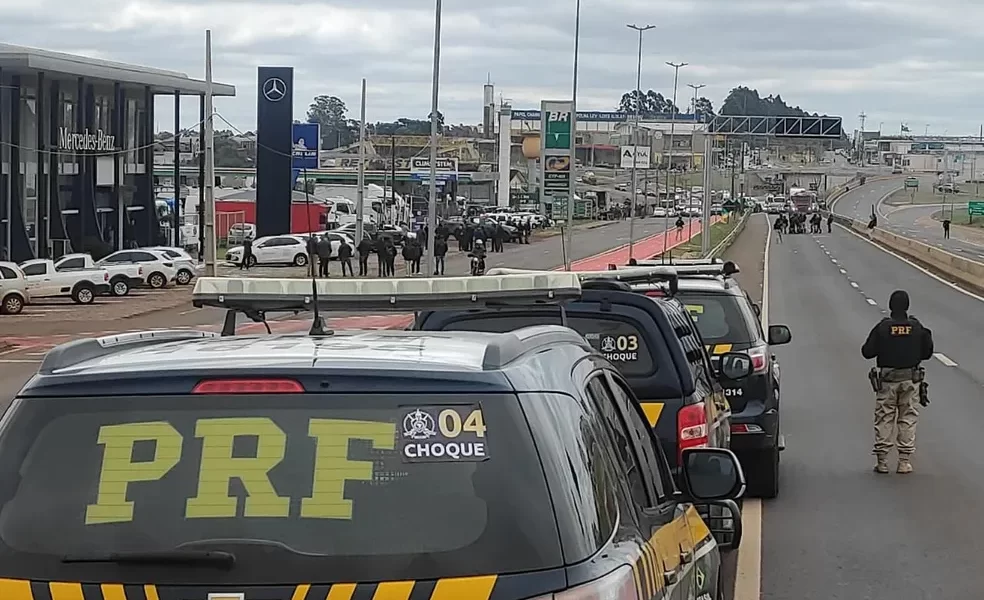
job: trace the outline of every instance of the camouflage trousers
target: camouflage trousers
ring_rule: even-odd
[[[915,450],[915,435],[919,412],[919,384],[909,380],[902,381],[886,381],[882,383],[882,390],[877,393],[874,414],[874,430],[875,436],[874,455],[887,455],[895,445],[901,457],[911,455]]]

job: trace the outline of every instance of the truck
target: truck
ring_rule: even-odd
[[[69,297],[77,304],[91,304],[98,295],[110,292],[110,273],[106,269],[98,268],[59,272],[55,267],[54,261],[47,259],[36,259],[24,262],[20,266],[25,275],[29,295],[32,301],[42,298]]]
[[[791,188],[788,202],[790,209],[790,233],[805,233],[807,229],[807,222],[810,213],[814,211],[816,206],[816,193],[802,188]]]
[[[55,262],[55,270],[59,272],[76,272],[89,270],[106,269],[109,273],[109,293],[114,296],[121,297],[129,294],[130,289],[144,285],[146,276],[141,265],[124,263],[116,264],[97,265],[90,254],[76,253],[64,255]]]

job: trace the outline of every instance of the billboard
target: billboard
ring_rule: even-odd
[[[316,123],[292,123],[292,169],[319,169],[320,131],[320,125]]]
[[[570,194],[570,188],[573,169],[573,158],[571,152],[573,140],[573,103],[569,101],[542,101],[540,115],[541,119],[540,128],[540,161],[543,179],[540,188],[540,203],[544,206],[555,201],[564,202]],[[561,218],[567,218],[565,213]]]
[[[257,122],[256,133],[257,151],[256,166],[257,180],[256,203],[256,219],[257,237],[288,233],[291,229],[292,163],[293,87],[293,67],[259,67],[257,71]]]
[[[634,167],[638,169],[647,169],[651,168],[651,148],[647,146],[622,146],[620,149],[620,168],[626,169],[630,169]]]

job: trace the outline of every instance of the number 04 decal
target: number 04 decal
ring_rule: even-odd
[[[400,450],[405,462],[415,463],[422,462],[440,462],[483,461],[489,458],[486,435],[487,429],[482,408],[478,405],[421,406],[403,410]]]

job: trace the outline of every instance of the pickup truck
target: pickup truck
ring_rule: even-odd
[[[89,254],[76,253],[63,256],[54,263],[55,270],[60,273],[73,273],[82,271],[104,269],[109,272],[109,293],[114,296],[121,297],[127,295],[131,288],[140,286],[144,284],[145,277],[142,266],[138,264],[127,264],[97,265]]]
[[[54,261],[46,259],[37,259],[24,262],[20,265],[27,281],[28,291],[32,301],[37,299],[70,296],[75,303],[82,304],[91,304],[97,295],[109,293],[110,287],[110,275],[108,271],[102,268],[60,272],[56,270]]]

